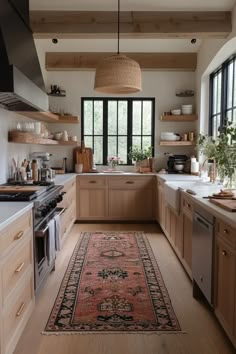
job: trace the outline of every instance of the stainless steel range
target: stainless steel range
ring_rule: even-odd
[[[55,216],[64,212],[64,208],[58,208],[57,204],[63,200],[63,194],[62,192],[63,186],[58,185],[54,185],[54,183],[43,184],[42,188],[37,191],[28,191],[26,185],[21,186],[18,190],[10,192],[4,190],[3,185],[2,187],[3,191],[0,192],[0,201],[30,201],[34,203],[33,214],[34,236],[34,258],[35,280],[35,291],[37,292],[40,288],[50,272],[55,269],[55,259],[49,262],[48,256],[49,240],[49,223]]]

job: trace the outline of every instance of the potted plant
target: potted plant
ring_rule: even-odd
[[[139,146],[135,145],[130,148],[130,149],[128,156],[129,159],[134,161],[136,170],[138,172],[140,171],[140,167],[150,167],[150,160],[152,157],[152,152],[153,148],[150,146],[147,148],[141,149]]]
[[[214,159],[216,164],[217,172],[221,180],[227,188],[236,188],[236,126],[229,122],[219,129],[219,135],[215,138],[205,135],[200,134],[198,140],[197,145],[201,153],[208,159]]]

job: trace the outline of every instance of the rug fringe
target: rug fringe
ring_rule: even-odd
[[[78,332],[80,331],[73,332],[67,331],[69,332],[52,332],[42,331],[41,334],[43,335],[50,336],[57,335],[55,336],[72,335],[114,335],[118,334],[127,335],[131,334],[136,335],[163,335],[176,334],[174,335],[181,334],[187,334],[187,332],[185,331],[169,331],[171,332],[166,331],[156,332],[158,331],[150,332],[134,332],[130,331],[126,332],[119,331],[115,332]]]

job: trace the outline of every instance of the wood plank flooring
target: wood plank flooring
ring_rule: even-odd
[[[190,281],[165,237],[156,225],[123,224],[75,224],[56,261],[56,271],[50,275],[44,287],[36,300],[36,306],[31,318],[19,342],[14,354],[132,354],[233,354],[235,351],[214,316],[205,304],[197,301],[192,296],[192,287]],[[175,311],[182,328],[187,334],[165,334],[159,335],[153,334],[149,335],[141,334],[108,334],[71,335],[47,336],[40,334],[46,324],[66,268],[81,231],[94,231],[111,230],[115,231],[122,230],[145,231],[151,244],[171,299]]]

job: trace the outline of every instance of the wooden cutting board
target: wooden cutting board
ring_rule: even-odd
[[[90,172],[91,172],[93,164],[93,150],[90,148],[83,148],[82,150],[80,146],[79,148],[75,148],[73,154],[74,165],[77,164],[83,164],[83,173]]]
[[[209,199],[211,203],[212,203],[228,211],[232,212],[236,212],[236,200],[225,200],[213,199]]]
[[[46,188],[43,186],[22,186],[16,185],[18,186],[0,186],[0,192],[36,192]]]

